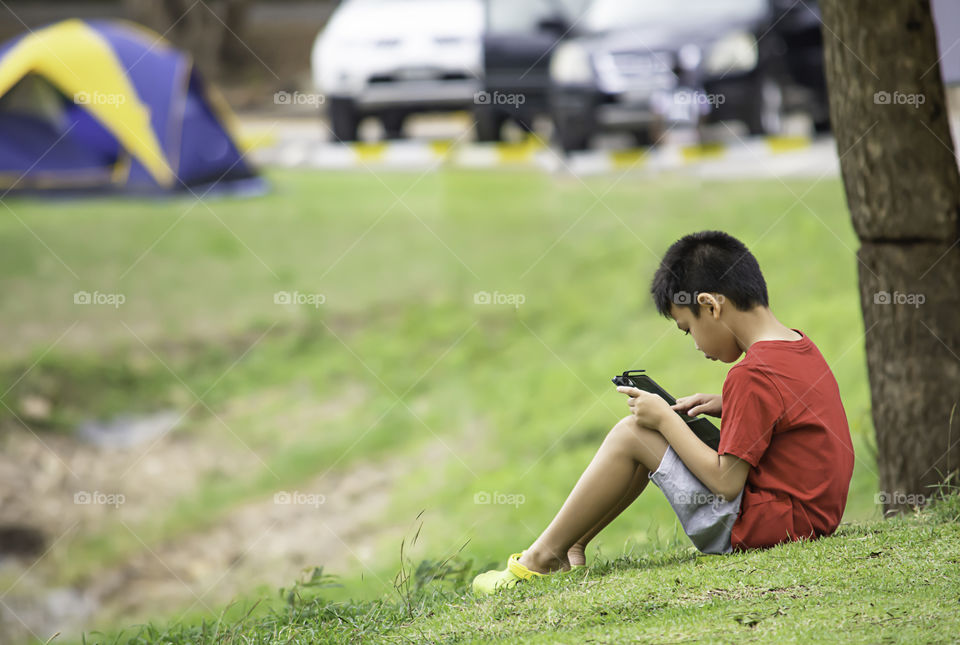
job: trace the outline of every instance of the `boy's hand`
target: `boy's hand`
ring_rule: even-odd
[[[671,412],[671,408],[664,399],[654,394],[640,390],[634,387],[618,386],[616,390],[629,395],[628,406],[639,424],[654,429],[659,429],[662,421]]]
[[[700,414],[707,414],[716,417],[721,417],[721,395],[698,393],[689,396],[678,398],[675,405],[671,406],[672,410],[694,417]]]

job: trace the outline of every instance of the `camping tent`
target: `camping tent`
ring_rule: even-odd
[[[204,190],[209,186],[247,187],[259,185],[259,178],[242,156],[228,128],[231,115],[221,100],[203,84],[188,55],[172,47],[157,34],[127,21],[86,21],[70,19],[27,34],[0,46],[0,191],[78,189],[135,191]]]

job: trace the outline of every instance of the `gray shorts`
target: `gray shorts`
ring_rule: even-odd
[[[672,447],[668,446],[657,470],[649,474],[649,478],[661,489],[680,521],[684,531],[699,551],[710,554],[731,553],[731,530],[739,512],[743,491],[734,500],[724,501],[709,490],[685,465]]]

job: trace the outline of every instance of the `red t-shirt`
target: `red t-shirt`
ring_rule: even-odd
[[[836,380],[816,345],[799,330],[802,338],[795,341],[758,341],[751,345],[742,361],[730,369],[723,384],[721,430],[718,453],[735,455],[752,465],[746,480],[739,515],[732,528],[731,543],[734,550],[772,546],[785,541],[829,535],[837,528],[843,513],[853,469],[854,455],[847,421]]]

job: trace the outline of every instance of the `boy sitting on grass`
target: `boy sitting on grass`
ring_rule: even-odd
[[[756,259],[741,242],[724,232],[708,231],[685,236],[669,248],[653,278],[651,290],[658,312],[674,321],[708,359],[733,363],[745,352],[745,358],[729,370],[720,395],[696,394],[680,398],[672,408],[661,397],[631,387],[616,388],[627,395],[631,414],[616,423],[549,526],[526,550],[509,556],[506,570],[483,572],[472,581],[475,594],[486,594],[515,586],[519,581],[585,565],[585,547],[600,531],[632,503],[651,479],[664,493],[691,541],[702,553],[721,554],[832,534],[842,518],[855,457],[836,379],[813,341],[800,331],[781,324],[769,308],[766,285]],[[721,417],[720,443],[716,452],[701,441],[676,412]]]

